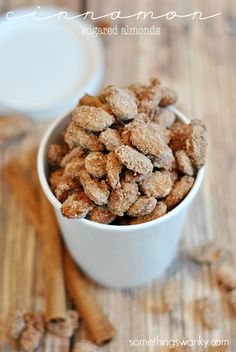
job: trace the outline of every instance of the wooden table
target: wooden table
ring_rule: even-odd
[[[221,239],[233,248],[231,262],[235,267],[236,262],[235,249],[236,233],[235,229],[236,191],[235,183],[236,175],[236,161],[235,157],[236,143],[236,106],[235,102],[236,82],[236,10],[235,1],[172,0],[100,1],[55,0],[48,1],[1,0],[0,9],[7,10],[23,5],[48,3],[65,5],[76,10],[93,10],[99,15],[119,9],[126,14],[151,10],[160,15],[174,9],[179,14],[187,14],[199,9],[206,15],[222,12],[222,15],[203,21],[180,18],[169,21],[163,19],[154,21],[146,20],[145,27],[153,25],[160,26],[160,36],[110,36],[105,39],[106,63],[106,73],[105,82],[120,85],[142,81],[153,75],[158,74],[164,82],[177,90],[180,97],[178,107],[186,112],[189,116],[203,119],[207,123],[209,134],[209,150],[205,181],[199,196],[191,207],[183,234],[179,257],[172,266],[167,274],[176,276],[180,280],[181,290],[181,299],[177,310],[174,314],[156,315],[150,307],[155,304],[161,282],[157,281],[143,287],[131,290],[121,290],[107,289],[90,283],[90,288],[117,328],[118,334],[113,342],[101,348],[102,351],[123,352],[134,350],[141,351],[159,351],[158,347],[129,347],[129,339],[167,338],[171,339],[186,338],[206,338],[230,339],[232,352],[236,350],[236,322],[223,295],[216,286],[211,267],[196,265],[187,258],[187,253],[205,241],[214,238]],[[1,169],[0,180],[1,231],[0,244],[0,270],[1,274],[0,295],[0,314],[3,322],[10,307],[18,303],[26,309],[43,310],[44,300],[42,281],[42,261],[39,244],[32,227],[27,223],[15,197],[7,186],[4,174]],[[221,320],[218,328],[212,332],[204,330],[194,314],[193,303],[195,299],[205,294],[216,295],[221,311]],[[41,351],[71,351],[77,338],[70,342],[48,337]],[[14,144],[0,147],[0,161],[5,162],[15,153],[32,144],[32,136],[28,135],[21,145]],[[141,21],[130,20],[117,20],[115,24],[135,26],[140,25]],[[2,351],[9,350],[2,340]],[[40,130],[39,126],[34,125],[33,130]],[[199,347],[196,351],[204,350]],[[80,335],[84,336],[83,330]]]

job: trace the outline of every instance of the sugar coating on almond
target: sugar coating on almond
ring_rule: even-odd
[[[102,205],[107,204],[109,195],[110,193],[109,188],[105,181],[103,180],[99,182],[96,178],[92,177],[86,170],[82,170],[80,174],[80,181],[83,187],[85,194],[93,201],[98,205]]]
[[[107,180],[112,189],[116,189],[120,187],[120,174],[122,169],[122,165],[114,152],[110,152],[107,156],[106,163],[106,168]]]
[[[23,351],[33,351],[38,349],[42,340],[45,327],[43,319],[40,316],[33,313],[25,313],[24,316],[25,323],[25,327],[19,337],[18,341],[19,345],[19,349]]]
[[[146,87],[146,86],[141,84],[135,83],[132,84],[128,86],[128,90],[132,92],[136,98],[138,102],[140,100],[144,93],[144,91]]]
[[[186,148],[186,140],[189,133],[191,127],[190,124],[184,124],[178,121],[171,126],[170,132],[170,146],[173,151],[181,150],[185,150]]]
[[[166,214],[167,210],[167,207],[165,203],[161,202],[157,202],[157,204],[154,209],[153,212],[147,215],[143,216],[141,216],[131,219],[129,223],[131,225],[139,224],[154,220]]]
[[[124,181],[126,182],[137,183],[145,179],[151,175],[153,173],[145,174],[139,174],[134,172],[130,170],[125,170],[124,175]]]
[[[154,116],[152,121],[163,126],[167,128],[170,128],[173,124],[175,122],[176,118],[175,114],[170,110],[165,108],[159,108],[161,109],[157,110],[155,116]]]
[[[153,158],[153,166],[161,169],[162,168],[166,170],[173,170],[175,166],[175,159],[172,150],[168,147],[170,146],[166,145],[161,154]]]
[[[140,196],[131,206],[128,210],[126,214],[132,217],[143,216],[150,214],[154,209],[157,203],[156,199],[153,197],[144,196]]]
[[[67,153],[62,159],[60,163],[61,168],[62,167],[65,167],[68,163],[77,159],[77,158],[84,157],[85,155],[85,151],[81,146],[77,146],[79,147],[76,147]]]
[[[161,170],[162,174],[166,174],[170,176],[172,181],[172,185],[173,184],[177,181],[179,180],[180,176],[180,175],[177,169],[169,170],[161,169],[160,172]]]
[[[197,168],[199,168],[204,165],[206,161],[207,145],[207,139],[206,130],[202,125],[196,124],[198,125],[192,125],[192,127],[188,136],[186,140],[186,152],[190,159],[193,165]]]
[[[139,112],[143,112],[147,113],[152,116],[155,112],[156,108],[157,109],[162,97],[162,91],[160,86],[158,85],[152,85],[145,87],[143,90],[142,96],[140,98],[139,108]]]
[[[93,207],[94,205],[92,201],[88,198],[84,192],[75,192],[69,196],[68,197],[64,202],[61,207],[61,211],[64,216],[71,219],[80,218],[84,218]]]
[[[79,157],[67,163],[65,167],[63,177],[68,177],[74,179],[79,179],[79,177],[81,169],[83,169],[85,164],[85,160],[83,157]]]
[[[121,138],[121,137],[118,131],[114,129],[108,128],[105,131],[100,133],[99,139],[105,146],[108,151],[113,151],[118,147],[123,144]]]
[[[106,155],[101,152],[90,152],[85,158],[85,167],[86,169],[92,176],[100,178],[104,177],[106,173]]]
[[[206,127],[201,121],[197,120],[192,120],[190,124],[184,124],[177,122],[173,125],[171,129],[170,140],[170,145],[173,151],[184,150],[187,154],[191,161],[192,165],[198,169],[205,164],[206,159],[207,147],[207,140]]]
[[[156,198],[162,198],[166,196],[171,191],[172,187],[172,180],[170,175],[159,171],[155,171],[155,172],[150,175],[150,176],[143,180],[139,183],[141,191],[145,194],[149,196],[152,196]]]
[[[176,92],[172,89],[165,87],[162,86],[161,91],[161,99],[159,103],[160,108],[161,107],[165,107],[169,105],[174,104],[177,102],[178,98]]]
[[[51,144],[49,147],[47,155],[47,157],[49,165],[53,166],[57,166],[61,164],[60,163],[65,153],[64,154],[64,150],[63,146],[62,146],[58,144]]]
[[[128,93],[126,89],[117,88],[117,87],[110,86],[110,87],[105,88],[102,94],[105,99],[109,105],[113,113],[118,119],[123,120],[131,120],[135,118],[137,114],[137,105],[135,99]]]
[[[74,147],[80,146],[85,149],[87,149],[91,151],[101,151],[104,149],[104,145],[100,142],[97,136],[91,132],[89,132],[79,126],[73,121],[71,121],[67,128],[64,138],[65,141],[71,149],[76,148]]]
[[[150,125],[140,124],[136,124],[131,131],[131,134],[130,139],[133,145],[139,149],[143,154],[148,155],[158,156],[161,155],[164,150],[165,150],[166,144],[160,133],[154,128]]]
[[[185,174],[189,176],[193,176],[194,172],[194,168],[193,167],[190,159],[187,154],[184,150],[179,150],[175,152],[175,156],[178,170],[184,174]]]
[[[79,101],[79,105],[83,105],[97,107],[101,107],[102,103],[102,102],[98,96],[92,96],[88,94],[85,94]]]
[[[118,189],[112,190],[111,194],[110,195],[108,204],[108,208],[112,213],[117,215],[119,216],[123,216],[124,214],[136,200],[138,196],[138,188],[137,184],[134,183],[122,182],[121,187]]]
[[[166,144],[168,144],[170,141],[170,133],[169,129],[168,129],[165,127],[155,122],[150,121],[149,126],[158,132],[158,133]]]
[[[77,191],[81,191],[81,186],[77,179],[76,181],[70,177],[62,177],[58,184],[57,184],[56,188],[54,192],[58,200],[63,202],[70,194]]]
[[[113,116],[109,114],[101,108],[99,108],[91,106],[79,106],[73,111],[72,116],[72,120],[77,124],[85,129],[89,130],[93,132],[99,132],[104,130],[113,124],[115,120]]]
[[[63,169],[59,169],[55,170],[55,171],[51,173],[49,180],[52,191],[53,190],[54,192],[56,188],[59,183],[62,179],[64,171]]]
[[[93,208],[93,209],[89,214],[89,219],[92,221],[104,224],[109,224],[115,220],[116,217],[117,216],[112,213],[111,213],[107,207],[108,206],[97,206]]]
[[[133,148],[129,146],[125,145],[118,147],[115,151],[115,153],[117,157],[123,165],[124,165],[129,169],[140,174],[146,174],[151,172],[153,168],[153,166],[150,160],[144,155]]]
[[[170,192],[164,200],[164,201],[167,206],[168,210],[170,210],[172,209],[182,201],[186,196],[192,187],[194,183],[194,178],[189,176],[182,176],[180,180],[175,183],[171,191]]]

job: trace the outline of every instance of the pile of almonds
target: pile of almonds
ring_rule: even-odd
[[[51,170],[49,180],[51,188],[55,195],[62,204],[61,211],[66,218],[87,218],[98,223],[127,225],[138,224],[153,220],[163,215],[178,205],[186,196],[192,187],[198,170],[205,164],[207,143],[206,128],[200,120],[192,120],[190,124],[185,124],[178,120],[173,112],[168,106],[177,102],[177,96],[172,90],[163,86],[158,79],[152,79],[149,85],[134,84],[126,88],[111,86],[104,88],[98,96],[85,95],[79,102],[72,114],[71,119],[59,143],[50,145],[48,152],[48,162]]]

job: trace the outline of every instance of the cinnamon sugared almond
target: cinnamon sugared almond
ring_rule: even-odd
[[[161,107],[165,107],[169,105],[174,104],[176,103],[178,99],[177,95],[175,91],[169,88],[161,86],[161,99],[159,103],[160,108]]]
[[[87,131],[78,125],[73,121],[71,121],[68,127],[64,136],[65,141],[71,149],[80,146],[84,149],[86,149],[92,151],[101,151],[104,149],[104,145],[100,142],[97,136],[91,132]]]
[[[143,154],[148,155],[158,156],[162,154],[166,147],[166,142],[165,144],[164,136],[156,129],[150,125],[148,124],[136,124],[131,131],[131,134],[130,139],[133,145],[139,149]]]
[[[168,109],[160,108],[156,113],[152,121],[153,121],[167,128],[170,128],[173,124],[174,123],[176,118],[174,113]]]
[[[106,159],[107,159],[106,155],[101,152],[91,152],[86,156],[84,160],[85,164],[85,167],[89,174],[95,177],[100,178],[104,177],[106,173]]]
[[[61,207],[61,211],[64,216],[68,218],[73,219],[77,218],[77,219],[85,217],[88,213],[88,212],[92,210],[94,205],[92,201],[88,198],[84,192],[75,192],[69,196],[64,202]]]
[[[165,199],[164,198],[164,202],[167,206],[168,210],[170,210],[180,203],[186,196],[192,187],[194,182],[194,178],[189,176],[183,176],[180,180],[175,183],[172,189]]]
[[[131,225],[139,224],[154,220],[166,214],[167,210],[167,206],[162,202],[157,202],[157,204],[153,211],[153,212],[148,215],[142,216],[137,217],[130,220],[129,223]]]
[[[89,214],[89,219],[92,221],[104,224],[109,224],[115,220],[116,217],[117,216],[112,213],[111,213],[107,207],[108,206],[97,206],[93,208],[93,209]]]
[[[171,171],[174,169],[175,165],[175,159],[172,151],[167,144],[165,147],[159,155],[154,157],[153,160],[153,165],[154,167],[166,170]]]
[[[133,148],[132,147],[123,145],[123,146],[118,147],[115,151],[115,153],[117,157],[123,165],[124,165],[129,169],[140,174],[146,174],[150,173],[153,169],[153,166],[150,160],[144,155]]]
[[[85,163],[85,159],[83,157],[79,157],[67,163],[64,170],[63,177],[64,178],[68,178],[75,179],[79,180],[80,171],[84,168]]]
[[[116,130],[111,128],[107,128],[106,130],[100,133],[99,139],[105,146],[108,151],[113,151],[118,147],[123,144],[119,132]]]
[[[110,195],[108,204],[108,208],[110,211],[112,213],[119,216],[123,216],[124,214],[137,199],[138,195],[138,188],[137,184],[125,182],[121,182],[121,188],[112,190],[111,194]]]
[[[104,130],[110,126],[115,121],[113,116],[109,114],[101,108],[99,108],[91,106],[79,106],[73,111],[72,116],[72,120],[77,124],[85,129],[89,130],[93,132],[100,132]]]
[[[157,108],[159,103],[160,103],[162,96],[162,92],[161,88],[159,84],[152,84],[149,86],[147,86],[143,88],[142,93],[139,100],[139,109],[138,107],[139,112],[146,113],[150,116],[150,118],[154,115],[155,111]]]
[[[80,183],[79,184],[78,180],[73,180],[72,178],[68,177],[62,177],[59,181],[54,191],[54,192],[56,196],[59,201],[64,202],[69,195],[75,192],[82,191]]]
[[[59,169],[55,170],[55,171],[51,173],[49,180],[50,184],[52,190],[53,190],[54,192],[57,187],[59,183],[62,179],[64,171],[63,169]]]
[[[53,166],[57,166],[61,164],[60,163],[66,152],[65,148],[61,145],[57,144],[51,144],[49,147],[47,156],[49,165]]]
[[[131,216],[131,217],[144,216],[149,214],[152,213],[157,203],[156,199],[153,197],[144,196],[140,196],[131,206],[128,210],[127,213],[127,215]]]
[[[70,309],[67,313],[66,319],[63,321],[58,321],[48,322],[46,327],[47,331],[60,337],[65,338],[70,338],[74,333],[75,329],[77,329],[79,324],[78,323],[79,316],[77,312]]]
[[[78,158],[84,157],[85,155],[85,151],[81,146],[77,146],[66,154],[62,159],[60,163],[61,168],[62,167],[65,167],[68,163],[74,161]]]
[[[111,86],[104,89],[101,95],[106,101],[109,105],[113,113],[118,119],[123,120],[130,120],[135,118],[137,114],[137,105],[135,100],[127,90],[112,86]]]
[[[19,345],[22,350],[26,352],[28,352],[36,350],[40,346],[43,336],[44,329],[44,325],[43,320],[39,317],[33,314],[28,314],[26,315],[25,316],[25,320],[26,324],[24,329],[21,334],[19,340]]]
[[[178,170],[184,174],[189,176],[193,176],[194,172],[194,169],[191,163],[191,161],[187,154],[184,150],[180,150],[175,152],[175,156],[177,164],[177,166]]]
[[[206,160],[207,146],[207,140],[206,129],[203,125],[198,123],[196,124],[195,125],[192,121],[192,128],[191,128],[186,140],[186,152],[190,159],[194,167],[199,168],[204,165]]]
[[[208,329],[213,329],[217,327],[220,320],[219,305],[217,304],[215,300],[211,299],[208,297],[204,297],[202,298],[197,300],[197,306],[203,325]]]
[[[82,170],[80,174],[80,181],[83,187],[85,193],[92,201],[98,205],[102,205],[107,204],[109,195],[110,193],[109,188],[107,184],[104,180],[99,181],[95,178],[91,176],[90,175],[86,170]]]
[[[84,105],[88,106],[101,107],[102,103],[99,97],[98,96],[94,96],[87,94],[86,94],[79,100],[79,104],[77,105]]]
[[[19,338],[26,325],[24,317],[24,313],[21,309],[17,308],[15,308],[10,311],[8,321],[9,331],[10,337],[16,340]]]
[[[223,263],[219,265],[218,265],[215,272],[216,272],[216,275],[218,283],[227,290],[231,290],[236,289],[236,273],[235,269],[227,264]]]
[[[166,173],[163,173],[159,171],[156,171],[153,173],[148,177],[143,180],[139,183],[141,191],[148,196],[152,196],[156,198],[162,198],[166,196],[171,191],[172,185],[172,181],[170,175]]]
[[[211,240],[198,247],[191,255],[192,259],[193,259],[197,262],[202,263],[206,263],[210,264],[219,259],[223,257],[228,253],[228,249],[221,243],[220,242],[215,240]]]
[[[118,189],[120,186],[120,174],[122,169],[122,165],[114,152],[110,152],[107,156],[106,163],[106,168],[107,180],[112,189]]]
[[[148,174],[144,174],[142,175],[134,172],[130,170],[125,170],[124,175],[124,180],[125,182],[138,183],[143,180],[152,175],[152,173]]]

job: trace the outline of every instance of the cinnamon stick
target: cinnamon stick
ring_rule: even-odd
[[[20,163],[16,160],[11,160],[13,161],[9,162],[5,168],[6,180],[13,191],[14,192],[24,211],[25,215],[30,223],[32,223],[38,233],[41,231],[40,210],[40,204],[36,200],[34,196],[34,189],[31,182],[29,182],[29,177],[23,169]]]
[[[67,315],[66,312],[66,300],[62,256],[61,242],[58,227],[52,207],[41,190],[41,203],[35,199],[35,190],[31,182],[29,182],[29,177],[24,170],[18,160],[12,160],[5,168],[7,181],[12,189],[21,205],[28,220],[35,228],[40,237],[39,237],[42,242],[42,249],[44,261],[45,296],[46,300],[46,315],[47,321],[65,320]]]
[[[114,337],[116,333],[114,328],[100,307],[99,307],[94,298],[88,291],[87,286],[83,277],[70,255],[66,249],[64,249],[64,266],[66,286],[68,290],[70,296],[75,304],[77,309],[85,323],[85,325],[93,341],[98,345],[100,345],[110,340]]]
[[[67,317],[66,304],[66,299],[64,277],[63,269],[62,250],[61,241],[57,223],[54,212],[49,202],[42,191],[41,193],[41,201],[42,223],[42,230],[40,233],[40,238],[42,242],[42,250],[44,261],[44,274],[45,286],[46,308],[46,318],[48,322],[64,321]]]

